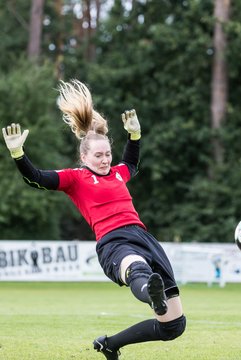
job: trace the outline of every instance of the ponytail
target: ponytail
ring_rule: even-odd
[[[61,81],[58,88],[59,92],[58,107],[62,111],[63,115],[63,119],[70,127],[72,131],[79,140],[86,136],[89,131],[93,132],[97,134],[106,135],[108,132],[108,127],[107,122],[93,107],[92,97],[90,92],[86,85],[82,83],[76,79],[73,79],[68,82]]]

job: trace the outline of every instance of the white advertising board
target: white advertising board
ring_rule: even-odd
[[[110,281],[103,272],[99,264],[95,249],[96,244],[95,241],[10,241],[2,240],[0,243],[0,281]],[[161,243],[168,256],[172,265],[177,282],[181,283],[196,282],[205,282],[209,284],[216,282],[223,286],[228,282],[241,282],[241,253],[235,244],[179,243]]]
[[[241,282],[241,252],[235,244],[219,244],[215,243],[211,244],[203,243],[195,243],[197,244],[188,243],[182,244],[166,243],[162,245],[166,252],[172,264],[175,275],[177,281],[182,283],[193,282],[205,282],[209,284],[216,282],[223,286],[224,286],[226,282]]]
[[[0,241],[0,281],[106,281],[107,279],[102,270],[99,264],[95,250],[95,242],[83,241],[84,242],[72,241]]]

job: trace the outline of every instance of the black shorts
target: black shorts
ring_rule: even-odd
[[[138,255],[144,258],[154,272],[159,273],[162,277],[167,298],[179,295],[179,290],[176,283],[171,265],[167,256],[164,250],[158,241],[149,233],[144,229],[136,225],[130,225],[111,231],[98,241],[96,246],[96,250],[100,264],[105,274],[114,282],[122,286],[124,285],[120,278],[120,266],[122,259],[129,255]]]

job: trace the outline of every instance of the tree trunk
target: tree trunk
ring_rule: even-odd
[[[61,12],[62,10],[63,5],[63,1],[61,0],[55,0],[55,9],[58,19],[59,26],[59,30],[57,34],[56,35],[56,40],[55,38],[56,44],[56,53],[55,70],[55,74],[57,79],[59,80],[64,78],[64,68],[63,64],[64,60],[64,50],[63,52],[64,46],[64,41],[63,39],[64,35],[62,32],[62,27],[61,25],[63,21],[63,17]]]
[[[228,85],[228,77],[227,72],[228,72],[225,52],[227,47],[227,40],[224,32],[223,25],[229,20],[230,0],[215,0],[214,13],[215,19],[216,19],[214,31],[214,52],[212,76],[211,92],[212,90],[211,99],[211,126],[214,131],[214,136],[212,141],[214,161],[218,164],[223,163],[224,149],[216,131],[220,129],[225,119],[227,107]]]
[[[42,25],[42,21],[44,4],[44,0],[32,0],[31,12],[30,17],[29,37],[28,50],[28,57],[29,59],[38,60],[38,59],[40,55],[41,45]]]
[[[99,0],[82,0],[82,16],[80,19],[76,19],[74,23],[74,32],[78,39],[80,44],[84,44],[85,48],[84,56],[86,61],[93,61],[95,58],[95,50],[96,52],[95,46],[92,40],[98,28],[99,24],[101,9],[102,2]]]

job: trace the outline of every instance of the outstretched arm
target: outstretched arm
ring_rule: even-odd
[[[36,188],[50,190],[57,190],[59,183],[59,177],[57,172],[51,170],[47,171],[36,169],[29,159],[24,153],[23,146],[26,139],[29,133],[29,130],[25,130],[21,134],[21,128],[19,124],[13,124],[2,129],[3,135],[6,145],[9,150],[12,157],[14,159],[19,170],[23,176],[24,181],[31,186]]]
[[[29,133],[29,130],[24,130],[23,134],[22,132],[21,134],[21,128],[19,124],[12,123],[11,125],[7,126],[7,128],[3,128],[2,131],[3,135],[6,145],[10,152],[11,156],[15,159],[20,158],[24,155],[23,148],[24,143]]]
[[[141,129],[140,124],[137,117],[136,112],[133,108],[132,110],[126,111],[121,115],[124,126],[124,128],[130,135],[130,139],[133,140],[139,140],[141,137]]]
[[[141,134],[141,130],[139,122],[135,110],[129,110],[131,111],[126,111],[122,115],[122,120],[124,124],[124,128],[128,131],[128,139],[126,144],[124,150],[122,157],[122,162],[126,163],[129,168],[132,177],[136,175],[138,171],[139,157],[140,142]]]

